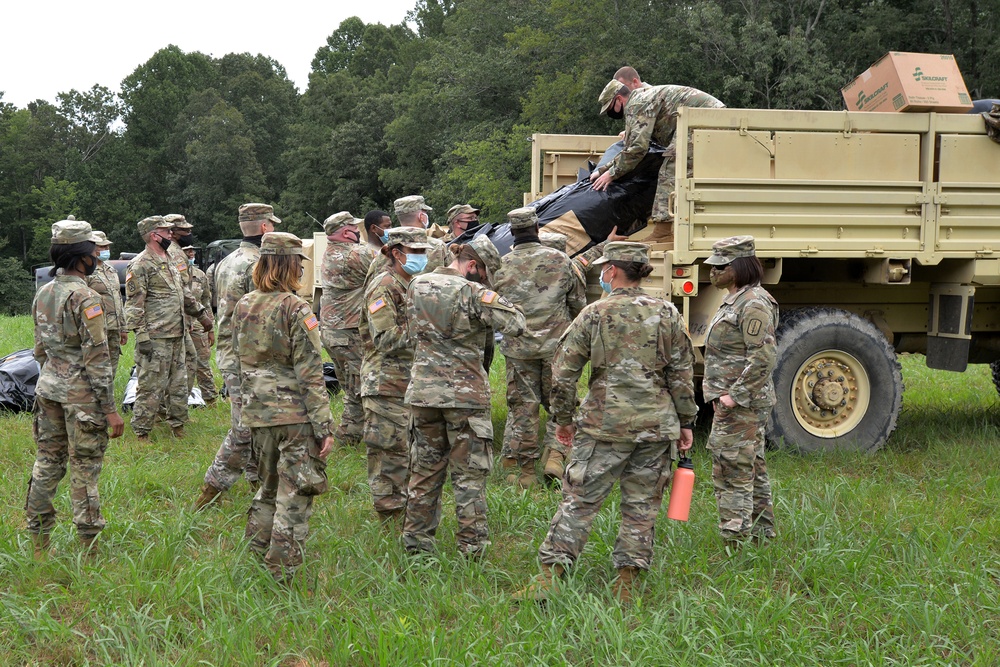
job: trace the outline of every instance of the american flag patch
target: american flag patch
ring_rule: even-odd
[[[488,290],[483,292],[481,299],[483,303],[491,304],[495,301],[498,296],[496,292]]]
[[[184,263],[179,263],[175,266],[179,272],[182,272],[187,270],[188,266],[186,262],[182,262]]]
[[[319,326],[318,318],[314,315],[316,314],[312,314],[304,320],[304,324],[309,332]]]
[[[126,275],[126,282],[130,281],[132,278],[132,273],[130,272],[129,271]]]
[[[369,312],[372,314],[376,313],[377,311],[386,306],[386,302],[384,298],[380,298],[372,302],[369,306]]]
[[[588,266],[590,262],[589,261],[586,257],[582,256],[578,258],[581,263],[585,266]]]
[[[86,309],[85,309],[84,313],[87,319],[89,320],[103,314],[102,306],[98,304]]]

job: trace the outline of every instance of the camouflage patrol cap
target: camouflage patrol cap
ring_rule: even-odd
[[[137,227],[140,236],[144,237],[151,232],[156,229],[162,228],[169,229],[173,228],[173,225],[165,220],[162,216],[150,216],[138,222]]]
[[[386,231],[387,240],[385,246],[402,245],[408,248],[417,249],[423,249],[427,250],[433,248],[433,245],[427,242],[427,237],[426,230],[421,228],[405,227],[399,227],[395,228],[391,228]]]
[[[615,98],[620,92],[627,95],[629,91],[627,87],[619,81],[612,79],[605,87],[598,98],[598,102],[601,106],[600,114],[607,114]]]
[[[415,212],[422,210],[427,211],[432,211],[432,208],[426,205],[424,197],[419,195],[412,195],[400,198],[394,201],[394,209],[397,216],[403,214]]]
[[[506,216],[512,230],[528,229],[534,227],[538,221],[536,210],[530,207],[522,207],[510,211]]]
[[[282,232],[271,232],[263,235],[260,250],[261,255],[298,255],[309,260],[309,256],[304,252],[302,240],[293,234]]]
[[[745,235],[741,236],[735,236],[722,239],[713,244],[713,254],[705,260],[705,264],[716,265],[725,265],[740,257],[750,257],[755,256],[755,246],[753,236]]]
[[[280,224],[282,220],[274,215],[272,206],[260,203],[248,203],[239,206],[239,213],[238,222],[244,222],[269,221],[275,224]]]
[[[101,240],[95,240],[96,245],[101,246],[110,246],[112,243],[112,241],[108,240],[105,233],[101,231],[94,230],[93,233],[94,237]]]
[[[553,232],[540,231],[539,235],[539,239],[542,245],[559,250],[565,253],[567,248],[568,238],[565,234]]]
[[[486,279],[488,287],[493,285],[493,274],[501,268],[501,260],[498,250],[486,235],[481,235],[473,238],[469,244],[478,256],[484,265],[487,272]]]
[[[364,220],[356,218],[349,211],[341,211],[330,216],[323,222],[324,231],[328,236],[331,235],[341,228],[348,225],[360,225]]]
[[[91,225],[87,222],[79,221],[71,218],[53,223],[51,230],[51,245],[66,245],[90,241],[96,243],[99,238],[93,233]]]
[[[187,221],[184,215],[175,213],[164,216],[164,220],[172,224],[177,229],[192,229],[193,225]]]
[[[459,215],[464,214],[474,214],[478,216],[480,209],[472,207],[470,204],[457,204],[448,209],[446,216],[446,224],[450,225],[453,220]]]
[[[635,262],[645,264],[649,264],[649,249],[647,245],[642,243],[622,241],[606,242],[603,256],[592,263],[596,265],[605,263],[610,261],[625,262]]]

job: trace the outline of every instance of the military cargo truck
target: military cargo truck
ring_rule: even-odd
[[[706,259],[715,240],[734,235],[753,234],[765,272],[764,284],[780,304],[779,355],[774,377],[778,398],[768,437],[806,451],[839,448],[874,450],[883,445],[896,426],[904,389],[897,353],[922,353],[929,368],[963,371],[969,363],[988,363],[1000,360],[1000,146],[988,139],[980,116],[926,113],[914,114],[682,108],[676,136],[693,133],[693,178],[679,170],[672,207],[676,215],[674,244],[651,245],[656,271],[643,283],[647,291],[672,300],[683,314],[696,347],[704,345],[708,325],[724,294],[709,284]],[[530,202],[577,178],[580,168],[597,159],[618,137],[539,135],[534,134]],[[686,163],[687,142],[677,141],[677,164]],[[639,241],[649,228],[632,237]]]

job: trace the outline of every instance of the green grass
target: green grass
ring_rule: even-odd
[[[580,665],[994,665],[1000,662],[1000,474],[997,399],[987,368],[973,367],[963,375],[929,371],[918,356],[902,359],[907,391],[899,427],[886,449],[870,456],[841,453],[803,457],[783,452],[769,454],[780,537],[767,546],[726,554],[715,535],[716,516],[702,429],[696,434],[698,484],[690,523],[659,519],[654,566],[640,602],[623,609],[608,592],[619,502],[616,493],[598,517],[590,542],[562,594],[543,608],[511,605],[510,595],[536,573],[536,552],[559,498],[553,491],[516,492],[495,472],[488,490],[492,550],[484,563],[467,563],[456,553],[454,503],[446,502],[437,557],[413,562],[404,557],[396,535],[382,528],[371,512],[362,451],[336,450],[328,462],[332,490],[316,502],[304,566],[292,591],[280,589],[247,552],[241,536],[251,492],[242,480],[217,506],[197,516],[188,510],[228,423],[227,405],[192,412],[188,441],[176,442],[157,429],[152,446],[139,447],[132,436],[111,442],[100,484],[107,525],[96,562],[82,560],[70,520],[66,479],[60,487],[53,556],[38,564],[31,557],[22,507],[34,453],[29,415],[1,416],[0,479],[0,664],[241,665],[567,664]],[[28,318],[0,318],[0,354],[31,345]],[[502,368],[493,368],[494,419],[498,435],[504,423]],[[130,366],[130,348],[121,365]]]

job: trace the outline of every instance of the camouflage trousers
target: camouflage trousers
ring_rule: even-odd
[[[466,555],[478,553],[488,545],[487,511],[485,485],[493,463],[493,431],[489,408],[439,408],[410,406],[411,413],[410,438],[410,478],[408,486],[406,513],[403,529],[403,542],[407,551],[433,551],[435,534],[441,519],[441,496],[450,463],[452,485],[454,490],[458,528],[456,535],[459,550]]]
[[[120,336],[120,330],[116,329],[107,331],[107,339],[112,368],[112,386],[116,377],[121,353]]]
[[[761,413],[739,406],[727,409],[716,400],[714,418],[708,446],[713,458],[713,481],[720,518],[719,529],[724,540],[740,540],[753,534],[769,537],[775,537],[773,505],[764,452],[767,411]]]
[[[361,441],[363,436],[364,418],[360,396],[360,371],[363,349],[363,345],[358,329],[337,330],[338,342],[346,340],[346,344],[333,346],[327,345],[326,349],[335,368],[343,398],[343,411],[340,425],[335,435],[336,440],[341,444]]]
[[[327,489],[326,463],[318,457],[321,443],[315,438],[311,423],[302,423],[252,429],[252,437],[261,454],[260,463],[261,485],[249,509],[245,536],[250,542],[251,550],[262,556],[267,567],[277,581],[288,581],[303,561],[303,547],[307,537],[314,496],[324,493]]]
[[[236,374],[224,373],[224,382],[229,396],[231,408],[231,426],[204,478],[204,482],[222,491],[230,489],[245,471],[247,482],[255,482],[259,479],[258,464],[261,452],[253,444],[250,429],[242,425],[242,401],[240,377]]]
[[[198,369],[198,351],[191,331],[186,331],[184,335],[185,357],[185,363],[187,379],[187,390],[189,395],[194,386],[197,377]]]
[[[368,480],[375,510],[379,512],[390,512],[405,508],[409,473],[409,458],[408,429],[410,413],[409,407],[404,404],[402,397],[380,396],[365,396],[362,400],[365,416],[364,441],[367,450]]]
[[[48,534],[53,530],[56,514],[53,504],[58,484],[65,475],[68,461],[70,466],[70,493],[74,523],[81,538],[92,538],[104,528],[105,521],[101,514],[98,482],[108,441],[107,420],[97,404],[82,404],[61,403],[36,396],[34,408],[33,434],[37,445],[37,453],[29,485],[25,507],[29,533]]]
[[[151,339],[153,349],[150,355],[136,354],[136,363],[138,367],[138,382],[136,399],[131,422],[132,428],[137,435],[148,434],[153,428],[158,409],[161,404],[166,406],[166,420],[171,427],[183,426],[188,419],[187,408],[188,389],[186,373],[184,337]]]
[[[653,222],[664,222],[672,224],[674,219],[669,203],[670,197],[674,191],[676,183],[676,135],[666,148],[663,162],[659,171],[657,185],[650,217]],[[693,139],[690,133],[688,138],[687,169],[686,174],[689,179],[693,173]]]
[[[518,359],[506,357],[506,365],[508,413],[501,457],[516,459],[521,462],[537,461],[541,456],[538,440],[541,406],[548,410],[548,400],[552,383],[551,358],[541,359]],[[565,456],[568,452],[566,446],[559,443],[555,436],[556,425],[550,418],[545,426],[544,447],[561,453]]]
[[[215,401],[218,395],[210,362],[211,350],[208,339],[208,334],[204,331],[191,331],[191,335],[196,351],[196,373],[197,383],[201,391],[202,398],[207,402]]]
[[[621,521],[612,557],[614,568],[633,567],[649,570],[652,558],[655,524],[662,502],[663,492],[671,477],[671,442],[616,442],[598,441],[588,434],[577,431],[563,480],[563,498],[552,520],[547,534],[539,550],[539,561],[545,564],[572,565],[584,549],[597,513],[618,480],[621,491]]]

